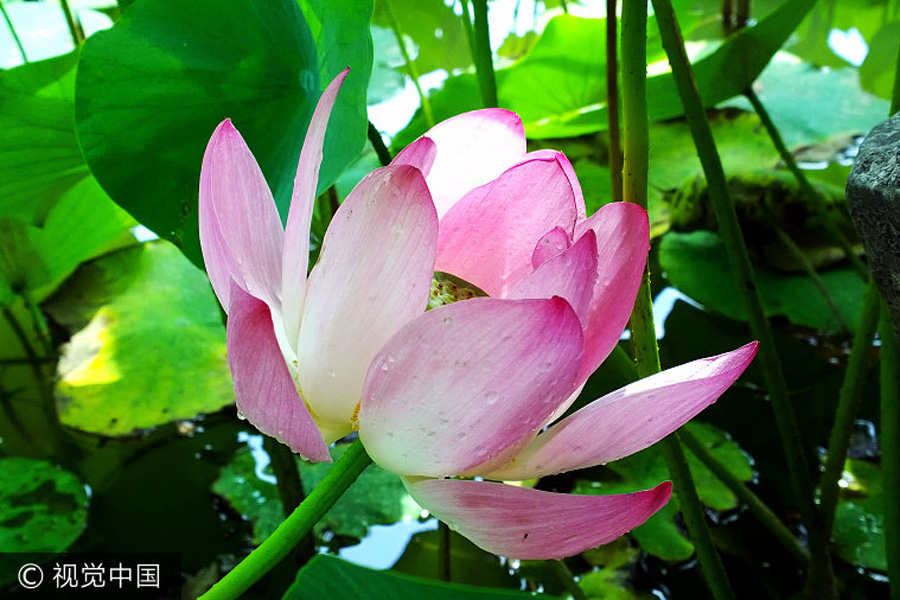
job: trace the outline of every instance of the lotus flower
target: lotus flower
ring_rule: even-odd
[[[580,496],[545,492],[500,483],[504,480],[524,480],[609,462],[646,448],[678,428],[718,398],[735,381],[756,354],[755,342],[726,354],[685,364],[621,388],[559,421],[591,374],[614,347],[630,314],[648,251],[647,212],[632,204],[609,204],[587,219],[582,194],[569,162],[560,153],[545,151],[526,154],[522,126],[516,114],[498,109],[463,114],[439,125],[398,155],[395,163],[413,164],[425,173],[440,219],[436,268],[466,280],[490,295],[441,306],[404,324],[376,355],[366,378],[358,416],[359,437],[376,463],[402,476],[409,493],[421,505],[486,550],[517,558],[562,558],[612,540],[645,521],[668,501],[672,487],[667,481],[648,491],[612,496]]]
[[[402,324],[425,310],[433,271],[437,237],[437,218],[430,194],[420,171],[402,163],[377,170],[362,180],[337,211],[324,238],[319,260],[307,278],[310,227],[326,126],[340,85],[346,76],[345,70],[328,86],[315,109],[300,156],[286,228],[283,228],[270,190],[252,154],[228,119],[214,131],[203,158],[199,198],[200,241],[211,283],[227,315],[227,349],[239,411],[259,429],[275,437],[311,460],[329,461],[328,444],[352,431],[350,422],[360,398],[365,375],[374,355]]]

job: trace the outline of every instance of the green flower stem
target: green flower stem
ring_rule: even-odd
[[[886,306],[882,302],[880,331],[881,335],[880,378],[881,398],[881,453],[884,501],[884,526],[885,548],[891,600],[900,600],[900,354],[898,344]]]
[[[300,540],[311,531],[313,526],[334,504],[356,479],[372,462],[359,440],[355,440],[319,483],[294,512],[258,547],[200,598],[204,600],[232,600],[238,598],[248,589],[283,559]]]
[[[60,0],[60,5],[64,13],[73,43],[76,47],[84,42],[84,35],[76,21],[69,5],[68,0]]]
[[[462,11],[461,18],[470,52],[470,55],[473,59],[473,63],[476,54],[471,14],[469,8],[469,0],[461,0]]]
[[[390,163],[392,159],[390,151],[388,150],[380,133],[376,127],[369,120],[367,131],[367,136],[375,151],[381,165],[386,166]]]
[[[679,436],[684,445],[723,483],[736,495],[741,502],[747,505],[750,511],[788,551],[801,565],[808,566],[810,562],[810,554],[770,508],[739,479],[735,476],[715,458],[708,448],[687,429],[680,429]]]
[[[637,203],[647,209],[649,154],[649,121],[646,97],[646,66],[647,6],[645,2],[624,2],[622,21],[622,78],[625,138],[624,151],[623,195],[625,200]],[[694,543],[707,584],[716,600],[731,600],[735,597],[707,527],[705,515],[677,435],[673,433],[660,442],[659,446],[665,459],[689,534]],[[631,318],[632,337],[639,376],[644,377],[660,371],[660,363],[653,319],[649,269],[649,263],[645,269]]]
[[[2,0],[0,0],[0,12],[3,16],[10,33],[16,45],[24,64],[30,63],[23,45],[15,29]]]
[[[406,64],[408,74],[409,74],[418,94],[428,128],[435,126],[435,122],[429,99],[425,94],[419,82],[419,76],[418,69],[415,62],[408,53],[403,35],[395,18],[390,5],[390,0],[382,0],[382,5],[384,8],[402,55]]]
[[[846,257],[864,280],[867,281],[869,277],[868,269],[852,249],[849,242],[837,226],[832,214],[836,209],[836,205],[827,203],[821,195],[814,189],[803,171],[798,166],[793,156],[786,146],[780,134],[761,101],[752,89],[748,89],[744,94],[753,106],[762,123],[785,164],[797,180],[803,194],[812,205],[822,224],[826,229],[834,242],[840,246]]]
[[[449,526],[443,521],[439,521],[438,532],[438,577],[441,581],[450,582],[452,578],[451,563],[451,531]]]
[[[843,472],[855,417],[859,409],[872,340],[878,323],[881,300],[877,285],[871,280],[866,290],[857,329],[853,341],[847,368],[840,392],[838,405],[828,445],[824,470],[820,480],[821,499],[820,508],[824,518],[824,533],[826,538],[830,537],[833,525],[839,490],[838,483]]]
[[[813,487],[810,473],[774,341],[774,337],[764,314],[754,280],[753,270],[728,190],[722,166],[686,52],[670,0],[652,0],[664,47],[668,56],[679,93],[707,181],[710,199],[714,208],[730,265],[738,289],[745,301],[751,329],[760,343],[758,359],[761,366],[772,403],[781,440],[784,448],[797,502],[809,535],[812,563],[808,579],[807,597],[819,600],[830,600],[835,598],[833,571],[820,517],[813,503]]]
[[[890,111],[890,116],[896,114],[900,109],[900,45],[898,45],[898,54],[896,66]],[[897,7],[900,7],[899,3]]]
[[[499,107],[489,34],[487,0],[472,0],[474,11],[474,42],[473,46],[474,52],[473,59],[476,67],[476,71],[483,104],[485,108]]]
[[[299,505],[305,497],[305,493],[294,453],[291,449],[276,439],[267,435],[263,435],[263,446],[270,458],[271,467],[276,478],[278,493],[282,506],[284,517],[289,516]],[[314,536],[310,533],[305,536],[294,549],[293,554],[299,565],[306,564],[316,553]]]
[[[616,0],[607,0],[606,7],[607,14],[606,25],[606,77],[609,163],[610,167],[612,196],[613,201],[623,201],[622,162],[621,138],[619,116],[617,33]]]

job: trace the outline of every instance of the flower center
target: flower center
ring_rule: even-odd
[[[484,297],[488,295],[485,292],[476,286],[458,277],[445,272],[435,271],[433,276],[427,310],[469,299],[476,297]]]

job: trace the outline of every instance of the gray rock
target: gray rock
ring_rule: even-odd
[[[863,241],[871,270],[882,296],[886,300],[895,332],[900,336],[900,113],[876,126],[868,135],[862,144],[847,183],[846,194],[851,215]]]

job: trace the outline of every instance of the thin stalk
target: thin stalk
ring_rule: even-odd
[[[786,146],[779,132],[761,101],[752,89],[748,89],[744,94],[753,106],[761,121],[783,161],[796,179],[804,195],[812,205],[822,224],[826,229],[834,242],[842,249],[847,259],[857,271],[863,280],[867,281],[869,277],[869,272],[867,268],[851,247],[849,242],[837,226],[832,214],[836,209],[835,204],[828,204],[821,195],[814,189],[803,171],[798,167],[795,159]]]
[[[438,530],[438,577],[441,581],[450,582],[452,578],[451,563],[451,531],[448,525],[444,522],[440,520]]]
[[[383,0],[382,3],[406,65],[409,74],[418,94],[428,128],[434,127],[435,122],[430,102],[423,90],[419,82],[419,73],[415,62],[408,53],[403,35],[395,18],[390,5],[390,0]]]
[[[472,19],[469,8],[469,0],[461,0],[462,11],[461,18],[468,45],[470,51],[470,55],[473,59],[473,64],[476,55],[475,40],[472,23]]]
[[[618,70],[617,41],[617,21],[616,0],[607,0],[606,7],[606,81],[609,148],[609,160],[611,176],[612,201],[623,201],[623,196],[621,135],[619,117]]]
[[[561,7],[564,13],[567,14],[569,13],[567,2],[567,0],[560,0]]]
[[[820,480],[821,500],[820,505],[824,520],[824,535],[829,538],[832,531],[839,490],[838,483],[843,472],[854,422],[862,396],[865,374],[868,364],[872,341],[878,323],[881,300],[877,285],[872,280],[866,290],[857,329],[853,341],[846,371],[840,392],[838,405],[828,445],[824,470]]]
[[[900,109],[900,44],[898,44],[898,54],[895,72],[894,83],[890,111],[890,116],[896,114]],[[898,3],[897,7],[900,7],[900,3]]]
[[[785,452],[797,503],[809,535],[812,561],[808,579],[808,597],[818,600],[829,600],[835,598],[833,571],[819,515],[813,503],[813,486],[805,454],[771,330],[764,314],[754,279],[753,270],[728,190],[724,173],[707,118],[685,50],[679,27],[670,0],[652,0],[658,25],[697,150],[708,184],[709,196],[714,208],[733,276],[738,289],[744,299],[752,332],[760,342],[758,359],[762,369],[773,407],[780,436]]]
[[[623,189],[623,198],[647,208],[649,140],[649,121],[646,97],[646,68],[647,2],[625,1],[622,10],[622,51],[623,55],[622,76],[625,142]],[[704,512],[676,432],[660,442],[659,446],[666,462],[687,528],[694,543],[707,584],[716,600],[731,600],[735,597],[707,527]],[[631,323],[638,373],[642,378],[660,371],[659,353],[653,320],[649,270],[647,264],[632,314]]]
[[[492,52],[490,44],[488,17],[487,0],[472,0],[474,11],[474,20],[473,24],[474,32],[473,56],[483,104],[485,108],[499,107],[497,95],[496,81],[493,66]]]
[[[369,121],[368,123],[367,136],[375,151],[381,165],[386,166],[390,163],[392,159],[390,151],[388,150],[380,133],[376,127]]]
[[[563,560],[550,560],[548,562],[554,572],[557,576],[560,582],[569,594],[576,600],[588,600],[588,597],[576,580],[572,572]]]
[[[43,347],[45,357],[53,357],[56,353],[48,325],[44,315],[27,290],[22,290],[19,294],[23,301],[32,319],[32,324],[37,338]]]
[[[884,502],[884,526],[885,548],[891,600],[900,600],[900,353],[888,310],[882,302],[880,333],[881,337],[880,377],[881,399],[881,450]]]
[[[9,308],[3,308],[2,313],[20,344],[26,356],[27,363],[30,367],[38,384],[43,404],[52,407],[55,400],[53,394],[52,385],[42,365],[47,363],[39,356],[29,340],[25,330],[13,313]]]
[[[232,600],[239,597],[286,556],[297,543],[307,535],[313,526],[333,505],[357,478],[371,463],[371,459],[366,453],[360,441],[356,440],[294,512],[258,547],[200,598],[204,600]]]
[[[777,236],[782,243],[795,258],[799,261],[807,275],[819,291],[822,297],[828,306],[838,324],[844,332],[849,332],[850,328],[839,309],[831,293],[817,272],[815,267],[802,250],[780,226],[776,223],[775,219],[770,219],[770,223]]]
[[[295,456],[292,450],[282,443],[267,435],[263,435],[263,446],[270,458],[270,463],[276,479],[278,492],[282,507],[284,516],[288,517],[303,501],[305,494]],[[316,552],[314,536],[309,532],[294,549],[293,554],[298,564],[303,565],[314,556]]]
[[[84,35],[74,16],[74,15],[69,6],[68,0],[60,0],[60,5],[64,13],[73,43],[76,47],[84,42]]]
[[[715,457],[703,443],[698,440],[687,428],[682,428],[679,432],[679,436],[683,444],[723,483],[733,492],[742,503],[746,504],[750,511],[759,521],[800,564],[808,566],[810,562],[809,553],[769,507],[739,479],[735,476],[722,464]]]
[[[0,0],[0,12],[3,16],[12,37],[16,45],[22,59],[23,63],[27,64],[29,61],[23,45],[15,29],[2,0]]]

